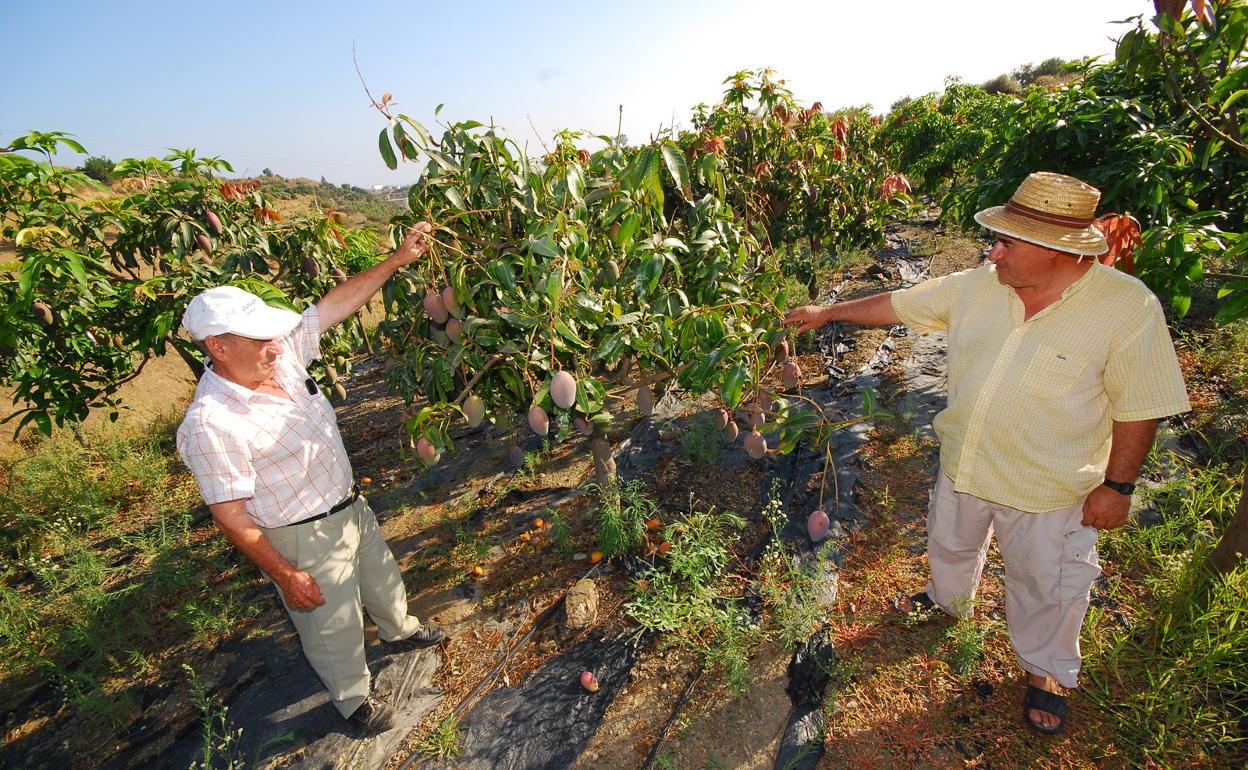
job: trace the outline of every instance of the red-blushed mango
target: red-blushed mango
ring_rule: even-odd
[[[552,377],[550,388],[551,397],[557,407],[565,409],[571,408],[575,402],[577,391],[577,382],[567,371],[559,370]]]
[[[790,360],[785,362],[782,369],[782,379],[787,389],[797,389],[800,383],[801,373],[800,366],[794,361]]]
[[[716,415],[717,425],[722,431],[727,426],[731,419],[731,415],[727,409],[720,409]]]
[[[593,426],[589,421],[582,417],[578,416],[573,419],[573,427],[584,436],[591,436],[593,432]]]
[[[418,457],[428,468],[439,462],[440,456],[435,446],[426,438],[422,437],[416,441],[416,453]]]
[[[450,341],[445,325],[434,323],[431,327],[430,337],[438,344],[442,346],[447,346]]]
[[[335,382],[333,385],[332,390],[337,400],[341,402],[346,400],[347,396],[347,392],[344,385],[340,382]]]
[[[346,281],[348,277],[346,273],[339,266],[334,266],[331,270],[331,275],[337,282],[341,283]]]
[[[447,336],[452,343],[459,343],[461,338],[464,326],[464,322],[456,318],[452,318],[447,321],[445,331]]]
[[[207,210],[205,216],[208,224],[215,234],[220,235],[223,231],[223,226],[221,220],[215,212],[211,210]]]
[[[549,417],[544,409],[537,405],[533,405],[528,412],[527,419],[530,428],[537,436],[546,436],[549,432],[550,423]]]
[[[423,308],[436,324],[445,325],[449,317],[449,313],[441,298],[437,292],[432,291],[428,291],[423,299]]]
[[[209,237],[202,233],[195,234],[195,240],[200,250],[201,250],[206,254],[211,254],[212,250],[212,243]]]
[[[596,692],[600,687],[595,675],[591,671],[585,670],[580,675],[580,682],[583,688],[590,692]]]
[[[739,434],[739,426],[733,421],[729,421],[723,430],[723,437],[726,443],[734,443]]]
[[[302,259],[302,265],[305,272],[312,277],[317,277],[320,273],[320,265],[311,255],[305,255]]]
[[[469,427],[476,428],[483,422],[485,414],[485,405],[483,400],[474,394],[467,397],[465,400],[462,408]]]
[[[466,314],[462,306],[456,298],[452,287],[448,286],[443,288],[440,297],[442,304],[450,315],[457,319],[463,320]]]
[[[655,403],[653,392],[649,385],[643,383],[638,387],[637,396],[637,405],[642,414],[648,417],[653,414]]]
[[[827,536],[830,529],[830,520],[828,515],[825,511],[817,510],[808,515],[807,526],[808,532],[810,539],[814,542],[818,542],[822,540]]]
[[[744,446],[747,453],[752,459],[760,459],[767,453],[767,444],[764,436],[755,429],[745,437]]]

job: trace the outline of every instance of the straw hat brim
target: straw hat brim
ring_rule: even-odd
[[[1007,211],[1004,206],[995,206],[974,214],[975,221],[987,229],[1012,237],[1068,253],[1089,256],[1098,256],[1108,252],[1108,245],[1103,233],[1092,224],[1082,229],[1041,222]]]

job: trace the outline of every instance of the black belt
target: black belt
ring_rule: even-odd
[[[356,502],[361,493],[358,483],[354,483],[352,488],[351,493],[344,499],[332,507],[327,511],[312,516],[299,521],[290,523],[285,525],[280,525],[283,527],[300,525],[316,521],[341,511]]]

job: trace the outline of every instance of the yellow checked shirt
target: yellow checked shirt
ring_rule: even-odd
[[[1112,424],[1170,416],[1190,409],[1182,376],[1160,304],[1152,292],[1137,279],[1095,262],[1089,271],[1065,291],[1060,299],[1024,322],[1024,305],[1012,288],[999,282],[991,265],[937,278],[891,294],[891,304],[903,323],[919,332],[948,331],[948,404],[932,423],[941,445],[940,464],[958,491],[1024,511],[1041,512],[1076,505],[1101,483],[1109,455]]]

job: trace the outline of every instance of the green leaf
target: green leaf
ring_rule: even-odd
[[[546,291],[552,307],[558,306],[562,294],[563,286],[563,274],[562,270],[554,270],[549,275],[546,282]]]
[[[623,249],[631,240],[639,224],[640,220],[637,214],[633,213],[624,219],[615,238],[615,242],[617,246]]]
[[[726,372],[721,383],[720,390],[721,398],[729,409],[736,408],[740,401],[742,390],[748,379],[749,371],[743,363],[737,363]]]
[[[383,160],[389,169],[394,170],[397,168],[397,159],[389,138],[388,129],[382,128],[379,138],[379,147]]]
[[[688,169],[683,155],[679,148],[673,143],[669,141],[662,143],[661,148],[663,158],[669,172],[672,176],[681,195],[687,200],[692,197],[692,192]]]

